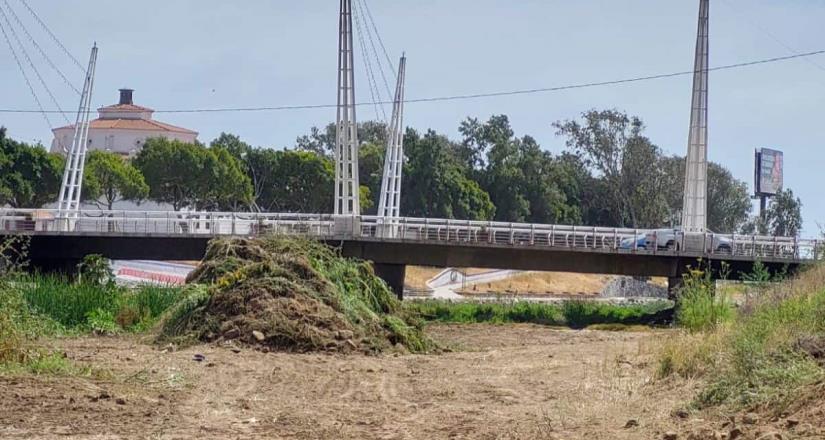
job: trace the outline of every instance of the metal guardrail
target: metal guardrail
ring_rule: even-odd
[[[674,230],[653,230],[560,225],[552,225],[442,219],[408,218],[389,219],[372,216],[346,217],[323,214],[141,211],[84,211],[76,218],[58,218],[57,210],[32,210],[4,209],[0,212],[0,234],[76,234],[127,236],[252,236],[271,234],[306,236],[321,239],[350,239],[413,242],[435,242],[447,244],[486,245],[566,249],[572,251],[703,257],[721,257],[792,262],[818,260],[825,256],[825,242],[800,238],[703,233],[686,233]]]

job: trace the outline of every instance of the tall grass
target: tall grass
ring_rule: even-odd
[[[713,330],[718,326],[732,320],[735,313],[734,306],[724,291],[717,290],[709,272],[694,271],[684,276],[684,285],[679,294],[676,321],[679,326],[693,332]]]
[[[702,377],[708,385],[694,400],[698,407],[717,405],[731,405],[739,407],[763,406],[781,412],[810,386],[825,379],[825,361],[819,348],[825,346],[825,265],[805,272],[796,279],[774,287],[746,309],[741,310],[730,322],[705,327],[670,340],[664,345],[659,364],[659,376]]]
[[[657,314],[670,308],[670,304],[666,302],[659,302],[641,305],[618,305],[606,303],[579,301],[570,301],[559,304],[555,303],[520,302],[506,303],[451,302],[443,301],[421,301],[405,303],[406,307],[428,321],[451,323],[530,323],[555,326],[566,326],[574,328],[582,328],[596,324],[624,324],[628,325],[649,323]]]
[[[142,330],[153,324],[158,318],[180,298],[180,288],[173,287],[141,286],[134,288],[119,287],[113,284],[77,283],[60,276],[44,275],[29,275],[17,278],[13,286],[20,291],[23,298],[36,313],[49,317],[67,329],[90,330]]]

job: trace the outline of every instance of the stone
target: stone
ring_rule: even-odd
[[[774,432],[769,432],[758,437],[757,440],[783,440],[784,438],[780,433]]]
[[[637,427],[639,426],[639,422],[635,419],[631,419],[627,421],[624,427],[626,429],[630,428]]]
[[[676,440],[678,439],[678,435],[677,433],[672,431],[667,431],[663,436],[663,440]]]
[[[120,405],[124,405],[126,404],[126,400],[122,398],[117,398],[115,401],[116,404]]]
[[[798,419],[794,418],[789,418],[787,419],[786,419],[785,423],[788,428],[792,428],[796,427],[800,423]]]
[[[240,335],[240,330],[236,328],[232,328],[226,332],[223,335],[225,339],[237,339]]]
[[[743,435],[743,431],[739,428],[732,428],[734,429],[730,430],[728,434],[730,435],[727,437],[731,440],[735,440],[739,438]]]
[[[678,409],[674,412],[675,416],[682,419],[685,419],[689,417],[689,413],[686,409],[682,408]]]
[[[759,417],[757,414],[753,413],[746,413],[742,418],[742,422],[749,425],[753,425],[758,423],[759,421]]]
[[[262,332],[255,330],[253,332],[252,330],[252,335],[257,341],[262,342],[266,339],[264,334]]]

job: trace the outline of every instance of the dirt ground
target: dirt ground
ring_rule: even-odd
[[[80,439],[227,439],[268,438],[309,439],[657,439],[675,423],[671,413],[691,392],[682,383],[679,390],[665,384],[652,384],[653,349],[666,332],[621,333],[561,330],[529,325],[433,326],[429,330],[432,336],[456,349],[440,355],[305,355],[261,352],[206,345],[169,352],[132,336],[69,339],[56,342],[69,358],[101,370],[89,378],[0,377],[0,439],[45,438]],[[194,360],[196,354],[206,356],[201,362]],[[625,427],[633,419],[639,426]]]

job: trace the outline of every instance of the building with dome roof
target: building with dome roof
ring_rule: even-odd
[[[114,152],[126,156],[133,156],[138,153],[148,138],[163,138],[190,143],[197,141],[198,132],[158,121],[152,119],[153,109],[133,104],[133,89],[120,89],[120,99],[118,104],[98,108],[99,118],[90,121],[88,140],[88,150],[101,150]],[[64,126],[53,130],[54,138],[51,147],[52,152],[64,154],[71,146],[74,134],[75,125]]]

